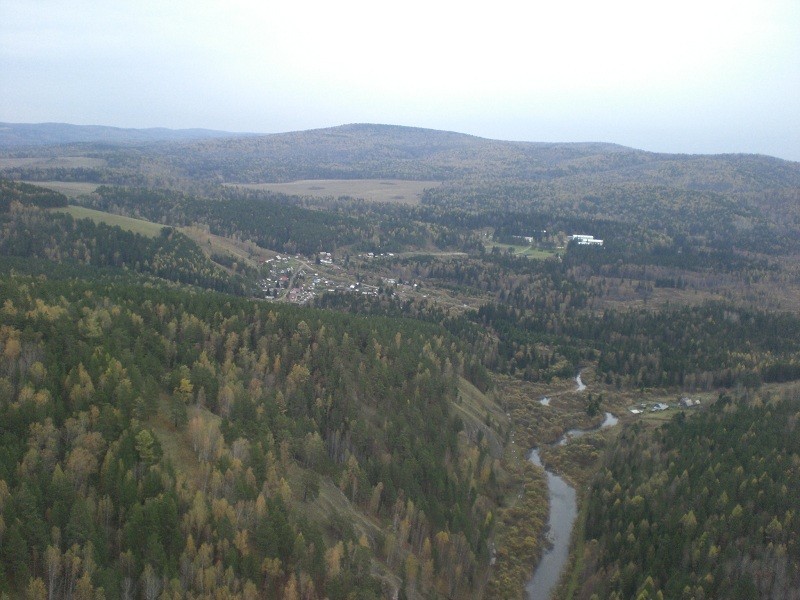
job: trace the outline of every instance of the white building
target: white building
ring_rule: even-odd
[[[580,234],[576,234],[569,236],[570,241],[576,241],[580,245],[595,245],[602,246],[604,241],[600,239],[596,239],[591,235]]]

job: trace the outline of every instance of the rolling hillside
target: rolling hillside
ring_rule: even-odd
[[[606,411],[619,418],[619,428],[542,455],[545,468],[561,471],[582,494],[573,564],[560,569],[583,598],[601,589],[618,598],[663,590],[716,597],[730,568],[755,558],[752,581],[739,591],[781,590],[784,563],[792,586],[800,573],[792,516],[793,471],[767,482],[757,461],[799,465],[797,456],[770,450],[774,432],[798,419],[796,394],[779,407],[773,401],[800,379],[800,164],[762,156],[686,156],[654,154],[607,144],[549,144],[493,141],[455,133],[379,125],[349,125],[323,130],[235,138],[133,141],[139,133],[118,130],[119,142],[98,141],[98,131],[74,130],[92,141],[54,146],[0,149],[0,592],[0,597],[138,597],[366,599],[518,598],[547,544],[548,495],[543,472],[526,460],[526,449],[546,444],[573,428],[590,429]],[[765,448],[716,503],[733,517],[744,484],[749,498],[770,497],[769,510],[724,549],[725,532],[711,519],[704,467],[740,448]],[[693,490],[665,517],[647,516],[607,503],[610,494],[638,508],[668,467],[675,489]],[[372,186],[417,186],[414,201],[364,199],[354,181]],[[758,416],[746,434],[703,446],[718,423],[746,423],[729,412]],[[329,194],[308,195],[267,185],[299,179],[314,191],[331,185]],[[651,480],[630,479],[630,454],[650,465]],[[603,238],[603,246],[585,247],[569,239],[578,232]],[[702,468],[693,474],[661,459],[672,454]],[[628,409],[657,403],[670,407],[655,418]],[[703,401],[686,415],[675,402],[686,394]],[[624,555],[637,542],[649,563]],[[655,430],[674,416],[670,437]],[[664,547],[685,548],[687,554],[657,554]],[[692,438],[687,423],[708,424]],[[589,389],[573,390],[577,371]]]
[[[38,181],[78,181],[185,188],[201,184],[286,182],[309,179],[398,179],[448,182],[441,193],[457,196],[456,204],[470,206],[471,199],[485,206],[487,198],[504,209],[528,209],[543,200],[566,204],[601,194],[595,211],[612,217],[619,212],[617,202],[603,198],[675,204],[688,192],[698,194],[701,202],[726,203],[763,213],[775,223],[800,225],[800,164],[759,155],[678,155],[653,153],[605,143],[543,143],[498,141],[457,133],[390,125],[356,124],[306,131],[265,135],[237,135],[203,130],[132,130],[64,125],[1,125],[0,130],[0,174],[15,179]],[[46,146],[82,142],[82,146],[59,149]],[[19,144],[38,145],[20,152]],[[512,186],[510,199],[503,195]]]

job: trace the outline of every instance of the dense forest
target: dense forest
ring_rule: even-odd
[[[800,165],[767,157],[659,155],[606,144],[535,144],[502,142],[422,129],[361,125],[270,136],[226,136],[218,133],[9,127],[0,145],[0,598],[407,598],[520,598],[536,562],[547,549],[547,478],[526,457],[528,448],[546,446],[577,426],[588,432],[581,440],[543,449],[542,460],[579,490],[580,513],[570,562],[558,595],[565,598],[792,598],[800,585],[797,539],[797,389],[800,367]],[[381,203],[352,196],[297,196],[239,185],[318,178],[433,181],[418,199]],[[611,434],[595,431],[606,411],[620,420]],[[704,399],[689,410],[677,408],[684,395]],[[595,236],[602,244],[582,245],[576,234]],[[575,390],[577,372],[590,388]]]
[[[656,431],[633,426],[622,434],[591,489],[587,522],[586,579],[579,598],[800,598],[800,550],[796,518],[800,504],[800,439],[796,429],[800,407],[800,398],[796,390],[787,394],[736,400],[723,395],[710,410],[691,417],[683,413]]]

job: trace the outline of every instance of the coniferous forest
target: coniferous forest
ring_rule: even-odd
[[[544,466],[576,488],[579,510],[555,598],[797,598],[800,587],[800,451],[796,427],[800,405],[800,164],[765,157],[660,155],[600,144],[529,144],[500,142],[425,130],[363,125],[275,136],[0,148],[0,599],[201,598],[372,599],[525,598],[524,587],[550,543],[548,486],[544,471],[526,459],[530,448],[539,447]],[[378,198],[338,192],[354,180],[375,182]],[[286,182],[309,180],[303,196],[287,192]],[[403,188],[407,181],[430,183],[420,195]],[[600,430],[606,412],[619,421]]]

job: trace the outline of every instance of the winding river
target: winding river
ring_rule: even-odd
[[[582,392],[586,389],[586,385],[582,382],[581,376],[581,372],[579,372],[576,377],[575,379],[577,387],[576,391],[578,392]]]
[[[549,470],[545,469],[549,491],[550,507],[548,526],[548,538],[552,546],[545,551],[532,577],[526,585],[527,596],[529,600],[548,600],[560,578],[568,557],[571,533],[577,514],[576,491],[562,478]],[[616,425],[619,420],[612,414],[606,411],[604,421],[599,427],[587,430],[579,429],[571,429],[554,444],[563,446],[571,439],[581,436],[589,432]],[[538,466],[543,467],[538,448],[533,448],[530,453],[529,460]],[[576,381],[579,391],[583,391],[585,387],[578,374]]]

